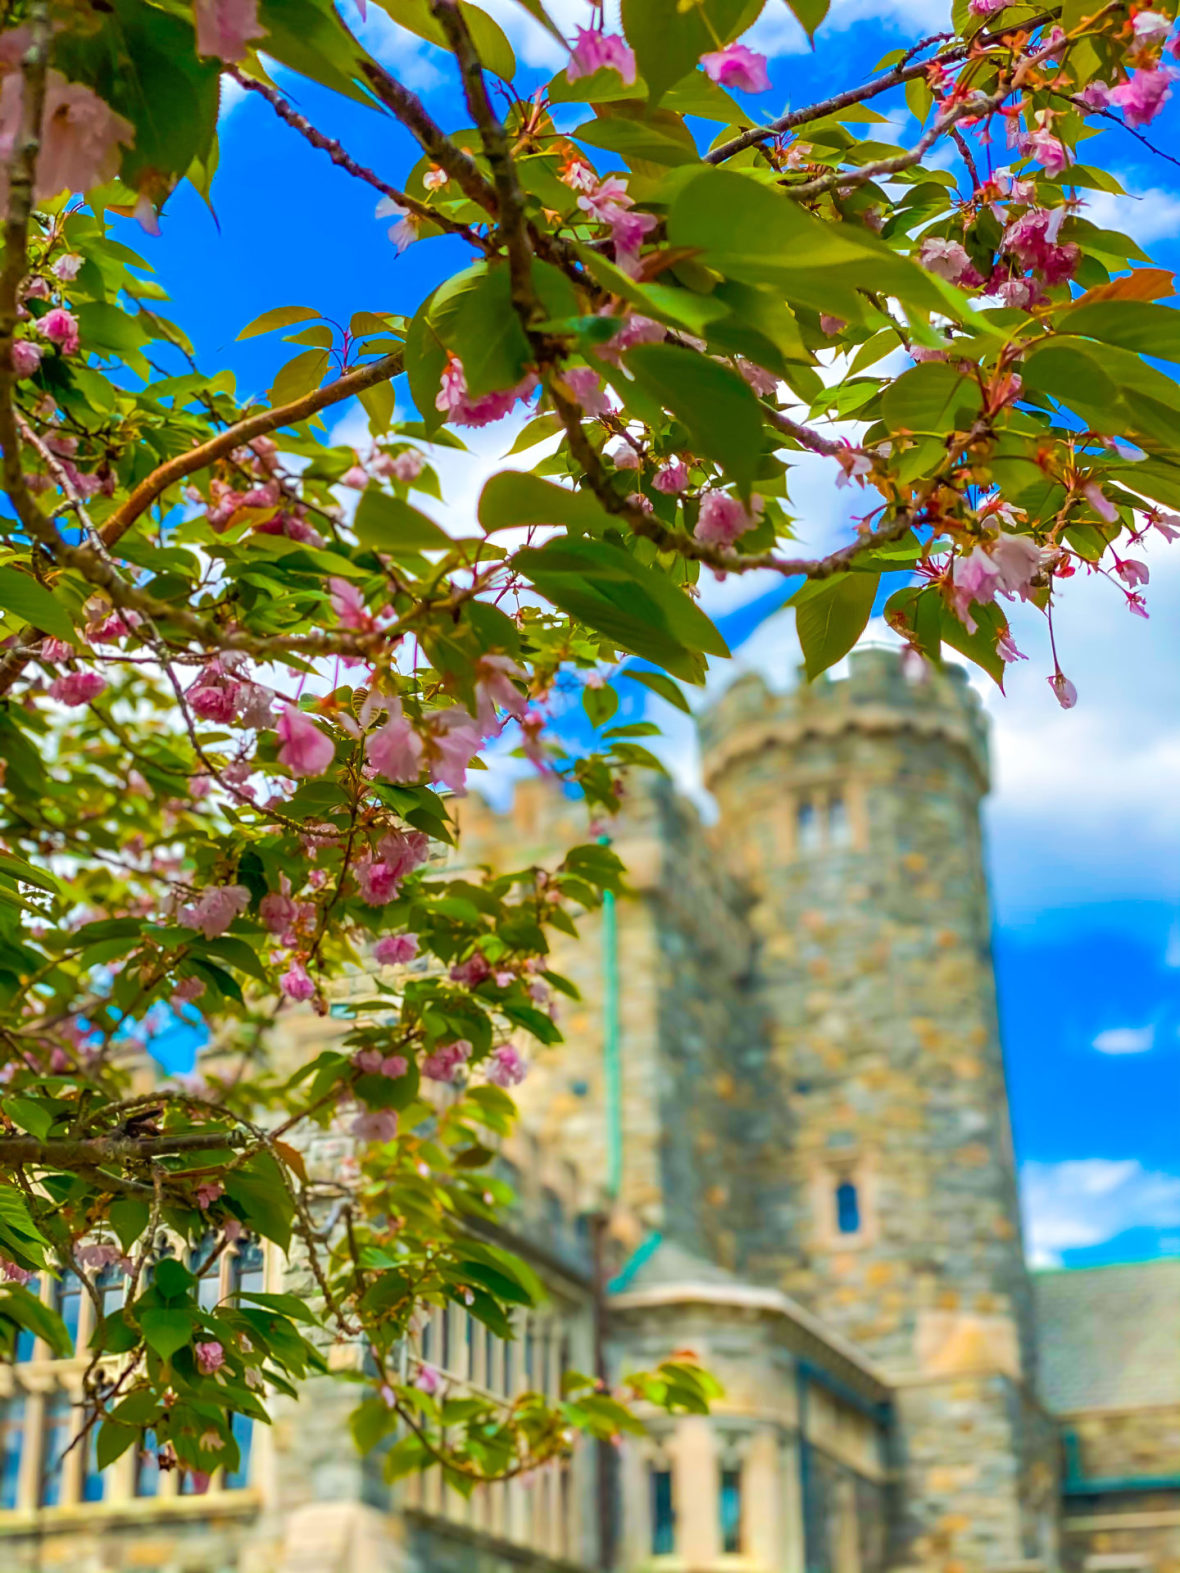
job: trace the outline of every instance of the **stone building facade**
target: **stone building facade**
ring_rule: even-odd
[[[649,1435],[623,1444],[603,1471],[591,1448],[533,1485],[494,1487],[464,1503],[429,1475],[391,1490],[347,1438],[348,1391],[323,1382],[250,1439],[248,1469],[197,1498],[145,1480],[126,1459],[100,1479],[79,1454],[47,1495],[43,1462],[69,1428],[70,1363],[27,1356],[0,1389],[0,1558],[4,1567],[103,1573],[503,1573],[516,1568],[638,1573],[1180,1573],[1180,1263],[1034,1276],[1024,1263],[996,1005],[979,809],[988,779],[986,732],[975,699],[954,671],[909,676],[892,653],[856,653],[849,676],[772,696],[757,679],[742,678],[700,723],[707,783],[720,812],[712,826],[666,788],[636,785],[610,835],[628,868],[629,892],[557,945],[552,964],[575,980],[582,998],[564,1009],[564,1046],[539,1053],[519,1097],[522,1126],[500,1157],[521,1198],[510,1229],[550,1287],[551,1301],[501,1344],[451,1310],[429,1330],[430,1356],[455,1381],[506,1392],[557,1385],[563,1364],[586,1365],[596,1326],[616,1375],[688,1346],[721,1378],[726,1394],[709,1417],[649,1416]],[[507,816],[469,798],[461,807],[464,859],[505,867],[552,860],[585,835],[585,811],[544,782],[522,784]],[[586,1222],[605,1217],[613,1272],[605,1302],[596,1294]],[[286,1052],[301,1055],[326,1028],[309,1016],[293,1022]],[[264,1261],[269,1287],[291,1279],[283,1262]]]

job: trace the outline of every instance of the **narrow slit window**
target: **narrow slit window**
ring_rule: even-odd
[[[42,1435],[42,1447],[39,1501],[42,1507],[57,1506],[61,1500],[64,1456],[69,1443],[72,1417],[69,1397],[62,1392],[54,1395],[46,1406]]]
[[[76,1351],[78,1339],[82,1293],[81,1279],[71,1271],[67,1271],[55,1285],[55,1307],[64,1324],[72,1346]]]
[[[845,1178],[837,1184],[835,1193],[837,1229],[840,1234],[851,1235],[859,1233],[861,1226],[861,1217],[860,1202],[857,1187],[851,1179]]]
[[[88,1434],[84,1443],[84,1465],[81,1496],[84,1503],[102,1502],[105,1492],[105,1474],[99,1467],[97,1455],[98,1427],[94,1425]]]
[[[742,1474],[740,1465],[721,1469],[719,1503],[721,1548],[724,1554],[740,1554],[742,1550]]]
[[[651,1543],[653,1555],[669,1555],[675,1551],[675,1519],[673,1499],[673,1478],[671,1469],[653,1466],[650,1473],[651,1495]]]
[[[844,847],[851,843],[851,834],[846,802],[842,795],[836,794],[828,802],[828,841],[832,847]]]
[[[231,1425],[233,1437],[238,1447],[239,1455],[238,1467],[233,1470],[227,1470],[224,1480],[225,1490],[244,1490],[249,1482],[249,1475],[254,1423],[252,1418],[239,1412],[233,1414]]]
[[[134,1488],[134,1495],[138,1498],[154,1498],[159,1494],[160,1472],[158,1453],[158,1441],[154,1430],[148,1429],[143,1434],[141,1445],[137,1452]]]
[[[810,852],[818,849],[821,843],[820,823],[814,803],[805,800],[799,804],[796,811],[796,836],[798,849],[802,852]]]

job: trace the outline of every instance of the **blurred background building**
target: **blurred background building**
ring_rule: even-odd
[[[637,787],[612,831],[632,892],[586,919],[553,959],[582,992],[562,1018],[567,1044],[538,1054],[520,1094],[522,1127],[497,1160],[519,1196],[505,1237],[540,1269],[552,1297],[501,1342],[458,1306],[435,1314],[421,1353],[457,1387],[558,1393],[564,1368],[591,1369],[598,1349],[615,1378],[687,1347],[721,1379],[726,1394],[709,1417],[651,1417],[649,1435],[598,1455],[588,1444],[566,1465],[462,1499],[431,1475],[387,1487],[377,1458],[357,1455],[346,1427],[355,1389],[318,1379],[296,1404],[278,1400],[274,1427],[242,1428],[243,1467],[197,1496],[139,1454],[100,1472],[82,1447],[51,1468],[73,1431],[81,1362],[53,1360],[31,1342],[4,1381],[0,1445],[0,1566],[98,1573],[506,1573],[516,1569],[683,1573],[1133,1573],[1180,1573],[1180,1262],[1033,1274],[1025,1267],[997,1016],[979,810],[988,782],[986,735],[976,702],[956,671],[909,673],[892,652],[854,654],[849,676],[772,697],[758,679],[742,678],[701,721],[708,784],[721,811],[713,827],[665,788]],[[538,780],[521,786],[506,817],[471,799],[461,806],[463,859],[504,868],[554,861],[586,832],[584,811]],[[244,1241],[208,1294],[292,1281],[284,1264]],[[342,1024],[293,1017],[278,1052],[299,1056]],[[85,1340],[88,1305],[69,1279],[43,1288]],[[349,1142],[331,1133],[310,1143],[311,1164],[337,1164]]]

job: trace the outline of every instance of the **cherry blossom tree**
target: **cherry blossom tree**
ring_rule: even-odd
[[[419,1355],[422,1309],[455,1301],[505,1337],[510,1309],[540,1292],[530,1270],[478,1229],[510,1201],[489,1167],[533,1046],[559,1042],[550,939],[621,888],[622,868],[593,823],[617,809],[623,772],[651,765],[648,723],[612,725],[624,681],[678,704],[727,648],[698,600],[699,577],[766,570],[790,580],[806,671],[817,675],[856,643],[890,573],[887,621],[926,661],[951,647],[1001,682],[1027,620],[1051,616],[1071,577],[1095,574],[1145,616],[1143,538],[1180,532],[1180,392],[1157,361],[1180,361],[1172,276],[1087,216],[1086,193],[1119,189],[1081,150],[1098,124],[1146,138],[1175,78],[1172,13],[1142,0],[956,1],[951,28],[899,50],[829,99],[766,117],[767,61],[746,41],[763,0],[623,0],[619,31],[595,8],[567,41],[537,0],[520,4],[569,54],[551,82],[523,94],[508,37],[468,0],[368,0],[451,56],[456,90],[447,128],[360,44],[329,0],[26,0],[7,6],[0,41],[0,441],[2,468],[0,1010],[0,1346],[28,1328],[64,1354],[68,1333],[28,1280],[72,1270],[97,1305],[85,1400],[102,1464],[152,1433],[174,1462],[199,1474],[234,1461],[233,1415],[266,1418],[268,1395],[327,1367],[333,1338],[367,1350],[354,1429],[363,1448],[386,1441],[389,1476],[438,1461],[458,1490],[535,1467],[590,1435],[634,1426],[629,1397],[689,1410],[708,1403],[709,1378],[676,1358],[614,1391],[574,1373],[562,1401],[454,1399]],[[470,255],[410,317],[375,309],[350,318],[277,304],[240,334],[275,336],[270,394],[243,403],[228,372],[202,366],[137,248],[180,182],[214,193],[222,79],[262,98],[291,132],[380,195],[396,250],[456,236]],[[556,868],[456,873],[453,806],[491,747],[514,748],[585,800],[588,832]],[[254,1294],[206,1310],[190,1268],[159,1251],[163,1231],[220,1253],[245,1233],[270,1239],[314,1276],[317,1298]],[[421,152],[410,168],[371,171],[287,101],[273,77],[312,79],[401,123]],[[525,463],[493,474],[471,519],[441,527],[435,455],[515,411]],[[847,540],[822,557],[792,549],[791,470],[816,455],[860,508]],[[216,1071],[136,1093],[130,1069],[160,1020],[199,1014],[217,1038]],[[267,1054],[272,1026],[297,1004],[325,1014],[334,999],[348,1020],[336,1046],[281,1075]],[[306,1137],[329,1127],[355,1139],[357,1157],[329,1175],[305,1164]],[[571,690],[596,730],[593,751],[571,753],[558,722]],[[355,403],[368,423],[359,450],[331,441],[322,416]],[[98,1274],[123,1264],[125,1303],[103,1318]],[[901,100],[919,126],[908,146],[882,139]],[[1063,707],[1075,703],[1065,653],[1046,678]],[[790,0],[809,33],[822,24],[825,0]]]

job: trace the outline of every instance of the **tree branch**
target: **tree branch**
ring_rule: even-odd
[[[376,62],[367,59],[362,61],[361,67],[375,94],[409,130],[432,161],[454,179],[467,196],[494,217],[499,217],[495,192],[471,158],[456,146],[426,111],[419,99]]]
[[[38,1139],[31,1136],[0,1137],[0,1170],[29,1164],[67,1169],[142,1161],[165,1156],[175,1156],[190,1152],[244,1147],[250,1139],[249,1135],[239,1132],[190,1132],[156,1136],[132,1137],[118,1135],[77,1139]]]
[[[338,141],[323,134],[306,117],[301,114],[271,85],[250,77],[238,66],[230,65],[226,73],[242,87],[262,97],[280,118],[302,136],[314,147],[328,154],[332,162],[356,178],[367,183],[407,211],[447,232],[459,236],[472,246],[485,252],[493,249],[489,240],[467,225],[452,219],[388,183],[352,158]]]

